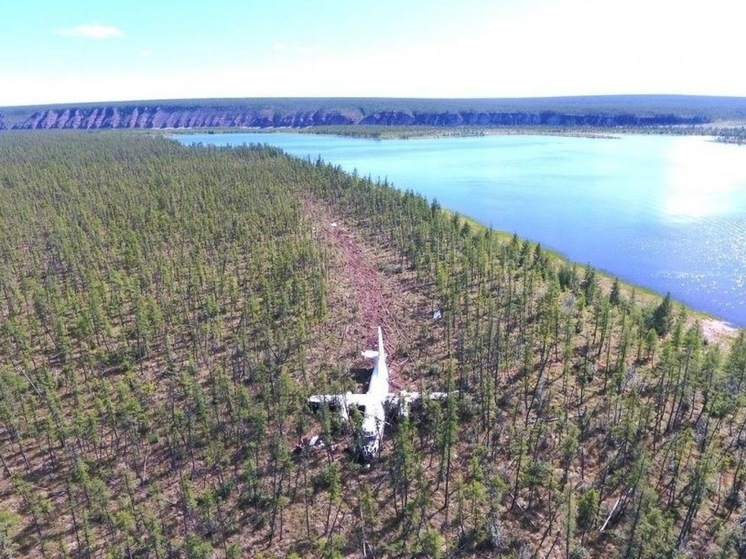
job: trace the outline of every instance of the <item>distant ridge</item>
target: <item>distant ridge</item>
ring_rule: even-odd
[[[746,98],[674,95],[621,95],[531,98],[471,99],[315,98],[276,98],[161,100],[66,104],[0,108],[0,129],[182,129],[216,127],[225,128],[258,128],[281,127],[301,128],[317,126],[376,125],[453,127],[458,126],[555,126],[611,128],[628,127],[694,126],[721,123],[746,122]]]

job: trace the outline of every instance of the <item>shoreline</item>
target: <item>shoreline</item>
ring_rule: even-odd
[[[313,135],[376,140],[403,140],[451,138],[468,138],[492,136],[535,136],[581,138],[603,140],[617,140],[629,135],[685,136],[707,137],[714,142],[735,145],[746,145],[745,135],[732,136],[732,127],[728,126],[638,127],[623,127],[613,128],[573,126],[564,127],[560,126],[553,127],[541,126],[451,127],[419,126],[355,125],[333,126],[322,125],[305,127],[270,127],[222,128],[218,127],[196,128],[173,128],[147,129],[142,131],[154,132],[177,136],[197,134],[216,135],[245,134],[273,134],[277,133]]]
[[[745,329],[723,318],[695,308],[673,297],[672,302],[681,310],[685,311],[689,317],[688,323],[692,325],[699,321],[703,335],[708,342],[724,345],[730,344],[741,331]],[[599,268],[593,267],[602,287],[608,291],[614,281],[618,280],[620,287],[628,298],[633,292],[637,301],[641,306],[652,306],[660,302],[666,296],[649,288],[628,281]],[[470,227],[483,232],[489,230],[508,242],[513,235],[507,232],[495,230],[469,216],[458,214],[460,219],[464,222],[468,222]],[[584,265],[574,261],[557,251],[542,245],[542,251],[555,261],[568,264],[582,269]],[[540,243],[518,236],[521,241],[527,241],[535,246]],[[444,208],[447,213],[454,216],[458,212]]]
[[[273,134],[277,133],[300,134],[381,140],[427,139],[494,136],[548,136],[571,137],[594,139],[618,139],[627,135],[685,136],[711,137],[718,140],[728,128],[715,126],[698,127],[694,126],[668,127],[613,127],[557,126],[487,126],[483,127],[465,126],[444,127],[411,125],[407,126],[385,125],[342,125],[336,126],[322,125],[303,127],[239,127],[174,128],[146,129],[151,132],[161,132],[168,135],[212,134]]]
[[[706,318],[701,324],[703,335],[710,343],[718,343],[722,344],[732,342],[742,329],[732,324],[720,319],[714,318]]]

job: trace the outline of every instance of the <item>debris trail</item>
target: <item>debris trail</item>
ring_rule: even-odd
[[[337,225],[333,230],[333,234],[338,245],[342,248],[347,272],[352,283],[359,308],[361,323],[374,332],[376,326],[380,324],[384,298],[378,273],[374,270],[365,257],[359,244],[357,244],[348,231]],[[370,342],[375,341],[375,336],[370,336]]]
[[[353,293],[357,300],[359,323],[354,329],[361,339],[365,339],[369,348],[377,348],[377,328],[379,324],[384,330],[384,339],[387,355],[394,356],[397,346],[398,334],[387,319],[389,314],[385,306],[382,274],[375,269],[372,263],[373,259],[346,228],[336,224],[331,228],[335,244],[341,248],[344,256],[345,270],[353,288]],[[393,369],[390,379],[391,387],[398,388],[398,376]]]
[[[358,240],[354,232],[344,224],[331,218],[324,207],[317,203],[309,203],[310,214],[317,216],[323,238],[339,257],[339,265],[333,270],[336,277],[332,277],[331,281],[346,284],[348,289],[347,302],[353,310],[353,321],[345,326],[344,339],[366,344],[364,349],[374,349],[377,345],[377,328],[380,324],[384,331],[384,341],[391,368],[390,384],[393,389],[400,390],[400,384],[397,363],[395,356],[401,334],[397,327],[396,318],[388,307],[388,299],[395,294],[385,295],[393,289],[386,289],[386,276],[377,270],[375,264],[377,257],[370,248]]]

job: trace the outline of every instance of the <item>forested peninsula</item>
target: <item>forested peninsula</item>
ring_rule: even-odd
[[[746,552],[746,335],[721,343],[706,337],[696,317],[667,298],[649,297],[547,253],[540,246],[478,227],[416,194],[340,170],[326,162],[294,159],[271,147],[186,147],[162,137],[118,132],[5,132],[0,137],[0,556],[7,557],[570,557],[742,557]],[[459,391],[454,398],[428,404],[387,428],[380,460],[366,471],[344,450],[353,438],[352,427],[323,409],[314,414],[307,404],[309,394],[360,391],[369,373],[359,351],[373,342],[378,324],[385,331],[394,388]],[[318,434],[324,447],[302,444]]]
[[[377,126],[423,126],[443,128],[466,127],[557,127],[642,130],[651,129],[699,131],[736,123],[741,127],[746,121],[746,98],[672,95],[623,95],[505,99],[392,99],[370,98],[297,98],[174,100],[106,103],[92,103],[0,108],[0,129],[89,129],[112,128],[177,129],[210,128],[293,128]]]

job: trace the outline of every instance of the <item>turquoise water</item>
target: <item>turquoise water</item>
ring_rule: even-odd
[[[494,228],[537,241],[579,263],[588,263],[623,279],[681,300],[694,308],[714,314],[740,326],[746,326],[746,147],[720,144],[703,137],[629,136],[613,139],[535,136],[498,136],[378,141],[314,135],[272,134],[189,135],[175,137],[183,143],[224,144],[268,143],[297,156],[323,159],[365,176],[387,179],[401,189],[411,189]]]

